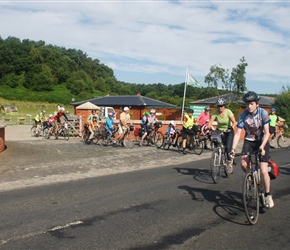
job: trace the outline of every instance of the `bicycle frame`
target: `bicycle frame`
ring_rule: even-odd
[[[250,224],[256,224],[258,220],[259,214],[259,207],[260,201],[263,208],[265,205],[264,189],[262,183],[260,169],[259,152],[256,152],[252,154],[247,154],[248,156],[247,164],[248,164],[247,172],[244,179],[243,184],[243,202],[246,216]],[[252,159],[254,156],[254,162]]]

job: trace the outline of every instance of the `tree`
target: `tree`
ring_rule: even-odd
[[[276,107],[278,112],[277,113],[279,116],[285,119],[289,127],[290,125],[290,86],[286,86],[288,87],[283,87],[283,89],[281,93],[278,98],[275,99],[275,107]]]
[[[232,69],[230,80],[230,90],[240,94],[247,90],[246,85],[246,80],[245,76],[246,72],[245,70],[248,65],[245,60],[243,56],[240,60],[240,62],[236,67]]]
[[[217,64],[215,65],[210,67],[210,71],[205,77],[205,83],[209,84],[208,85],[208,87],[213,87],[217,90],[217,94],[220,94],[218,93],[219,85],[222,89],[226,89],[229,90],[229,84],[228,80],[229,78],[229,74],[228,69],[224,69],[221,64]]]

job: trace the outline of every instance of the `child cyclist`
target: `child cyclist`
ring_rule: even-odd
[[[114,122],[115,122],[114,120],[115,112],[111,112],[108,115],[107,119],[106,117],[106,131],[108,132],[107,141],[109,141],[114,133],[115,133],[116,129],[114,126]]]
[[[168,140],[170,137],[172,140],[173,146],[176,147],[176,141],[175,141],[177,133],[179,132],[177,128],[176,127],[176,122],[172,120],[172,122],[171,120],[166,130],[166,139]]]
[[[243,96],[243,100],[246,104],[246,108],[239,117],[237,125],[237,130],[234,137],[231,154],[234,158],[235,154],[235,150],[239,141],[243,127],[245,129],[245,133],[244,142],[241,155],[241,164],[242,170],[246,172],[247,166],[247,160],[248,156],[247,153],[252,153],[260,149],[261,153],[260,159],[261,177],[265,191],[265,199],[266,197],[265,205],[268,209],[274,207],[274,204],[272,196],[270,193],[270,178],[268,172],[269,149],[269,145],[268,140],[270,135],[269,128],[269,124],[270,120],[267,111],[259,107],[259,96],[256,92],[249,91]]]

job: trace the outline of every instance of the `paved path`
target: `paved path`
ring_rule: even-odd
[[[115,174],[138,170],[170,165],[178,165],[184,163],[190,162],[194,165],[196,161],[201,159],[210,158],[211,150],[206,150],[200,155],[189,154],[185,155],[181,154],[175,149],[165,150],[157,148],[153,146],[145,146],[141,148],[137,145],[132,149],[127,149],[123,147],[104,147],[97,145],[85,145],[79,138],[71,137],[69,141],[51,139],[47,140],[41,137],[31,137],[30,132],[30,126],[26,125],[6,126],[6,141],[7,149],[0,154],[1,161],[0,170],[1,183],[0,184],[0,191],[55,183],[94,177],[111,174]]]

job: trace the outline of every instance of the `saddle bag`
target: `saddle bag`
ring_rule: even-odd
[[[278,177],[279,173],[279,168],[277,164],[271,159],[269,159],[268,164],[268,173],[270,177],[271,180],[276,179]]]

